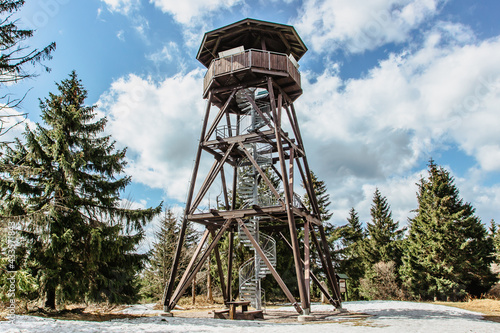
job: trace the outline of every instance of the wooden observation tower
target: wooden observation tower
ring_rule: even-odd
[[[272,275],[298,313],[305,315],[310,314],[310,282],[316,283],[335,308],[341,308],[340,292],[328,247],[318,205],[312,185],[309,167],[293,102],[302,94],[298,61],[308,50],[292,26],[250,19],[243,20],[206,33],[196,58],[208,69],[204,79],[203,97],[208,100],[194,167],[187,198],[185,212],[170,277],[164,292],[164,309],[168,312],[175,306],[211,253],[215,255],[224,301],[230,302],[235,294],[231,289],[233,268],[239,271],[239,298],[250,301],[257,310],[261,307],[260,279],[268,274]],[[293,295],[276,269],[276,240],[288,244],[293,255],[299,295]],[[206,229],[179,283],[175,286],[186,227],[189,221],[204,225]],[[233,267],[233,256],[235,232],[241,244],[254,252],[254,256],[240,267]],[[200,205],[214,183],[219,184],[222,200],[216,209],[201,210]],[[330,291],[324,289],[310,269],[310,250],[317,252]],[[198,174],[202,154],[212,155],[215,161],[206,175]],[[228,258],[221,258],[217,245],[225,234],[229,238]],[[293,190],[303,183],[312,211],[306,208],[302,200]],[[199,176],[204,177],[203,183],[197,187],[195,183]],[[303,228],[303,236],[299,241],[298,232]],[[225,277],[223,263],[228,273]]]

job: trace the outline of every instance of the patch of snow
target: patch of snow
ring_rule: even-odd
[[[486,333],[500,332],[500,323],[485,321],[480,313],[434,304],[391,301],[364,301],[360,302],[347,302],[343,303],[344,308],[351,312],[369,313],[371,317],[364,319],[339,320],[332,323],[311,322],[307,324],[295,323],[279,324],[255,321],[235,321],[215,319],[186,318],[157,316],[132,319],[120,319],[104,322],[72,321],[58,320],[28,316],[16,316],[14,321],[0,322],[0,332],[17,333],[33,332],[42,333],[104,332],[146,332],[150,333],[181,332],[231,333],[235,332],[250,333],[270,332],[283,333],[317,333],[318,331],[342,333],[373,332],[427,332],[452,333],[471,332]],[[147,314],[158,314],[163,311],[153,310],[152,305],[135,305],[121,311],[129,311],[122,313]],[[312,312],[333,310],[332,306],[312,304]],[[284,307],[279,310],[295,311],[292,307]]]
[[[117,313],[124,314],[141,315],[159,315],[163,313],[163,311],[161,310],[156,310],[154,309],[155,303],[150,303],[146,304],[139,304],[131,305],[124,309],[119,311],[114,312]]]

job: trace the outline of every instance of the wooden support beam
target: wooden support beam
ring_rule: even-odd
[[[283,179],[283,183],[285,195],[285,205],[288,218],[289,227],[292,243],[296,275],[302,307],[307,314],[310,309],[310,305],[308,301],[309,297],[306,294],[303,268],[300,255],[300,251],[296,227],[294,215],[292,209],[292,199],[290,194],[294,190],[289,188],[289,183],[286,181],[287,177],[287,173],[282,145],[281,144],[281,135],[280,126],[281,122],[278,116],[279,113],[276,107],[272,78],[268,78],[268,92],[270,97],[273,119],[275,123],[275,133],[277,142],[278,152],[280,160],[281,172]],[[281,97],[278,97],[278,103],[281,108]]]
[[[226,111],[226,121],[228,128],[228,133],[229,137],[232,137],[233,135],[232,131],[233,132],[231,124],[230,113]]]
[[[224,199],[224,206],[226,210],[229,210],[229,200],[227,188],[226,184],[226,180],[224,170],[224,168],[222,168],[220,172],[221,176],[222,187],[223,191]]]
[[[266,83],[268,79],[264,79],[260,78],[255,80],[244,83],[240,83],[232,85],[226,86],[222,86],[219,88],[214,88],[210,90],[211,93],[218,94],[234,90],[238,90],[243,89],[249,87],[253,87],[261,85]]]
[[[213,122],[209,130],[204,138],[203,142],[207,142],[213,133],[216,129],[222,118],[226,112],[226,110],[228,107],[236,92],[237,91],[233,91],[226,101],[223,107],[221,108]]]
[[[341,297],[336,280],[336,277],[332,275],[332,271],[328,268],[329,266],[325,255],[324,254],[323,248],[318,241],[313,228],[311,228],[310,233],[311,238],[315,244],[316,249],[321,261],[324,272],[327,278],[327,281],[334,294],[334,297],[336,301],[335,307],[340,307]],[[330,264],[331,266],[331,261]]]
[[[223,295],[224,304],[225,303],[229,302],[226,292],[227,291],[225,285],[224,277],[221,259],[218,247],[219,248],[218,244],[216,244],[213,251],[216,259],[217,269],[221,286],[221,291]],[[215,233],[212,229],[211,232],[212,238],[215,238]]]
[[[300,159],[297,159],[297,164],[302,181],[306,190],[306,192],[309,198],[312,198],[310,197],[315,196],[313,187],[311,183],[309,183],[309,181],[302,167]],[[316,213],[316,209],[313,207],[312,211]],[[310,200],[311,205],[314,205],[314,203]],[[319,207],[317,210],[319,211]],[[317,216],[318,218],[320,217],[318,216]]]
[[[216,161],[212,167],[211,172],[207,176],[204,183],[200,189],[198,194],[188,214],[192,214],[196,209],[199,204],[214,181],[217,175],[223,167],[224,164],[235,146],[235,144],[231,144],[231,145],[228,149],[223,157],[220,161]]]
[[[234,232],[232,228],[231,228],[229,232],[229,236],[228,255],[228,264],[227,275],[226,294],[228,298],[229,302],[233,300],[232,295],[232,269],[233,263],[234,241]]]
[[[242,150],[255,168],[258,171],[262,178],[279,201],[282,204],[284,204],[279,194],[274,186],[271,182],[258,164],[253,157],[244,146],[240,141],[239,145]]]
[[[294,194],[293,190],[294,188],[294,150],[291,150],[290,152],[289,167],[289,180],[288,178],[290,192],[290,196],[292,199],[292,203]]]
[[[266,125],[273,129],[273,127],[271,123],[267,118],[256,104],[254,99],[250,97],[247,91],[243,90],[245,96],[248,101],[259,115],[266,123]]]
[[[310,272],[312,280],[320,290],[326,297],[333,306],[337,307],[338,303],[338,301],[332,298],[332,297],[327,289],[325,289],[319,280],[312,271]],[[291,250],[293,248],[287,239],[283,234],[281,231],[279,234],[288,246]]]
[[[210,230],[206,229],[201,239],[198,244],[197,248],[193,254],[191,259],[180,280],[174,293],[174,294],[177,293],[184,284],[192,268],[196,262],[196,260],[198,257],[200,252],[207,240],[209,235],[209,231]],[[168,305],[170,300],[168,300],[164,299],[164,305]]]
[[[311,174],[305,153],[305,150],[304,152],[304,156],[302,157],[304,165],[305,171],[305,175],[304,184],[309,184],[308,186],[311,188],[310,201],[312,203],[314,215],[315,213],[317,217],[321,216],[316,196],[313,189],[312,188],[312,181]],[[295,110],[293,103],[290,104],[290,105],[294,122],[297,124],[297,118]],[[303,142],[299,127],[297,125],[296,127],[296,133],[298,142],[302,143]]]
[[[310,277],[311,273],[310,264],[310,245],[309,238],[310,222],[306,220],[304,230],[304,240],[303,244],[304,248],[304,275],[306,291],[306,295],[309,297],[309,303],[310,301]]]
[[[237,182],[237,166],[234,166],[233,169],[233,176],[232,191],[231,206],[231,210],[235,210],[236,206],[236,200]]]
[[[190,210],[191,201],[193,196],[194,188],[198,171],[202,149],[202,142],[205,135],[213,97],[213,93],[210,91],[209,93],[205,115],[204,121],[202,127],[195,163],[192,175],[185,208],[183,221],[179,235],[179,237],[175,253],[171,269],[171,273],[164,294],[164,309],[169,312],[171,308],[168,307],[172,293],[174,285],[183,244],[188,221],[187,222],[187,217]]]
[[[192,281],[194,277],[198,272],[201,268],[219,241],[223,234],[231,224],[232,220],[227,220],[217,233],[215,237],[210,244],[196,265],[193,270],[188,276],[184,282],[180,289],[176,290],[169,305],[168,304],[168,309],[173,309],[184,292]]]
[[[303,310],[298,304],[286,285],[270,262],[258,243],[248,229],[242,219],[237,219],[240,227],[243,231],[252,244],[254,248],[260,257],[262,259],[281,288],[298,313],[301,314]]]
[[[340,304],[341,300],[341,295],[338,283],[336,276],[336,273],[332,263],[333,262],[331,257],[330,252],[323,225],[319,225],[318,228],[320,232],[321,243],[322,243],[325,256],[327,264],[327,270],[330,271],[330,275],[332,276],[332,281],[334,293],[334,295],[335,293]]]

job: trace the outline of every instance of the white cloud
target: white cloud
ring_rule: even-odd
[[[34,122],[27,118],[27,114],[19,112],[17,109],[10,108],[4,104],[0,104],[0,141],[4,143],[13,142],[17,138],[23,139],[23,134],[27,125],[31,129],[35,129],[36,125]]]
[[[99,107],[109,118],[107,130],[120,145],[128,147],[127,156],[129,163],[125,171],[136,182],[140,182],[154,188],[164,189],[167,195],[182,202],[185,198],[197,141],[201,124],[200,120],[204,109],[204,101],[201,97],[201,92],[203,73],[199,70],[195,70],[185,75],[178,75],[168,78],[157,84],[149,79],[144,79],[134,75],[119,79],[112,84],[110,90],[100,98]]]
[[[372,49],[390,42],[400,43],[407,40],[410,32],[419,26],[427,19],[438,13],[440,5],[448,0],[310,0],[305,0],[296,20],[292,23],[315,52],[325,52],[343,49],[354,53]]]
[[[144,17],[140,15],[137,15],[133,18],[132,22],[133,20],[134,29],[145,42],[148,43],[149,41],[147,37],[147,33],[149,29],[149,21]]]
[[[405,225],[411,210],[416,208],[416,183],[421,175],[427,175],[419,163],[429,158],[433,152],[449,145],[456,146],[477,161],[476,184],[480,184],[486,171],[500,171],[500,120],[497,109],[500,104],[500,65],[492,55],[500,53],[500,37],[478,43],[467,28],[443,22],[426,35],[421,46],[390,55],[361,78],[344,80],[339,76],[339,64],[325,63],[325,70],[318,75],[304,70],[302,80],[304,95],[295,102],[311,168],[321,180],[325,180],[330,191],[335,224],[343,224],[351,207],[355,207],[364,222],[368,221],[373,192],[377,186],[393,208],[394,219]],[[109,117],[108,132],[123,146],[127,146],[130,163],[126,171],[137,182],[165,190],[168,197],[184,201],[205,105],[201,97],[203,70],[195,70],[186,74],[179,74],[158,83],[132,75],[115,81],[107,94],[101,97],[101,108]],[[493,207],[500,206],[500,188],[480,186],[463,186],[462,195],[478,209],[478,215],[486,219],[492,216]],[[150,55],[152,61],[168,61],[177,47],[168,45],[157,53]]]
[[[203,18],[223,9],[227,10],[242,2],[242,0],[185,0],[181,1],[163,0],[151,0],[149,1],[159,8],[165,13],[171,14],[176,21],[187,26],[199,25],[203,22]]]
[[[158,50],[158,51],[147,55],[146,58],[151,61],[152,61],[156,64],[158,64],[164,62],[169,62],[173,60],[174,55],[178,55],[180,51],[178,46],[176,42],[170,41],[168,44],[163,46],[161,50]]]
[[[117,12],[122,14],[127,15],[133,10],[137,8],[140,4],[140,0],[100,0],[102,1],[106,4],[110,12]]]
[[[335,218],[345,220],[349,208],[358,204],[367,215],[374,187],[378,186],[397,210],[394,214],[400,219],[412,209],[416,208],[416,202],[410,203],[415,196],[413,185],[418,176],[406,176],[423,160],[427,160],[435,151],[450,145],[456,146],[477,161],[480,174],[500,171],[500,119],[497,114],[500,103],[500,65],[492,55],[500,53],[500,38],[467,44],[466,33],[448,34],[449,29],[436,29],[429,33],[423,45],[414,51],[404,51],[399,54],[393,54],[373,68],[362,78],[343,81],[338,74],[337,64],[326,64],[326,70],[318,75],[304,71],[302,82],[304,94],[297,102],[297,109],[312,169],[330,185],[333,205],[340,215]],[[470,193],[483,193],[482,197],[492,198],[484,201],[499,207],[498,189],[479,187],[465,191],[474,205],[476,198]],[[486,214],[492,210],[479,203]]]
[[[121,30],[117,32],[117,38],[121,41],[125,41],[124,31],[122,30]]]

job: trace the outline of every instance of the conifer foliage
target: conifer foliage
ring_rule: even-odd
[[[370,208],[371,222],[367,224],[367,237],[364,246],[364,256],[366,264],[369,267],[379,262],[399,261],[400,255],[400,242],[403,236],[404,230],[399,230],[399,222],[393,220],[391,210],[386,198],[381,193],[377,187],[374,194],[372,207]]]
[[[34,65],[38,64],[45,68],[46,72],[51,70],[43,64],[42,61],[51,59],[51,53],[56,49],[56,43],[51,43],[42,49],[31,49],[23,43],[33,36],[35,30],[18,28],[17,20],[12,16],[24,6],[25,0],[2,0],[0,3],[0,88],[4,88],[5,84],[12,84],[36,75],[26,68],[30,65]],[[11,110],[18,107],[23,98],[11,98],[9,93],[2,92],[0,95],[0,136],[6,133],[14,126],[21,122],[19,119],[25,118],[27,114],[20,114]]]
[[[422,178],[418,184],[418,206],[415,217],[410,220],[410,226],[408,238],[406,242],[401,273],[403,280],[414,296],[426,299],[438,298],[437,299],[462,297],[467,293],[475,295],[485,292],[492,283],[494,278],[490,271],[490,265],[492,261],[493,246],[492,241],[488,236],[485,228],[478,217],[474,215],[474,208],[459,197],[459,191],[448,171],[438,166],[431,160],[428,166],[429,178]]]
[[[311,175],[312,185],[316,198],[318,205],[320,215],[320,219],[322,222],[326,222],[330,219],[333,214],[329,212],[329,208],[328,208],[331,203],[329,199],[329,195],[327,191],[326,185],[324,181],[318,179],[314,172],[311,171]],[[309,210],[312,211],[312,205],[309,198],[307,194],[304,197],[304,203]]]
[[[131,209],[121,207],[119,194],[132,180],[123,174],[126,150],[117,150],[110,137],[102,135],[106,124],[106,118],[96,120],[95,106],[84,106],[87,93],[76,73],[72,72],[69,78],[56,85],[60,93],[51,95],[40,103],[42,118],[46,125],[39,125],[33,130],[26,128],[24,142],[18,139],[15,146],[6,151],[2,163],[16,167],[17,172],[9,174],[1,180],[0,193],[2,201],[2,215],[16,217],[25,222],[21,235],[26,240],[21,266],[30,271],[41,287],[40,297],[45,297],[45,307],[56,308],[56,296],[65,301],[76,301],[89,300],[115,302],[129,302],[137,293],[136,274],[143,266],[146,255],[134,253],[144,236],[143,226],[161,211],[161,206],[145,209]]]
[[[177,243],[181,222],[176,217],[171,208],[166,208],[159,222],[159,226],[155,234],[155,238],[146,269],[144,270],[142,282],[141,293],[144,297],[156,301],[161,298],[166,284],[170,276],[170,272]],[[180,269],[183,270],[187,265],[192,255],[200,234],[189,224],[188,225],[179,264]]]
[[[351,208],[348,219],[347,218],[348,224],[341,227],[342,245],[342,258],[339,271],[348,275],[349,277],[349,282],[347,285],[347,292],[350,299],[358,299],[360,295],[360,280],[364,275],[365,270],[363,262],[362,246],[366,236],[358,215],[355,209]]]

